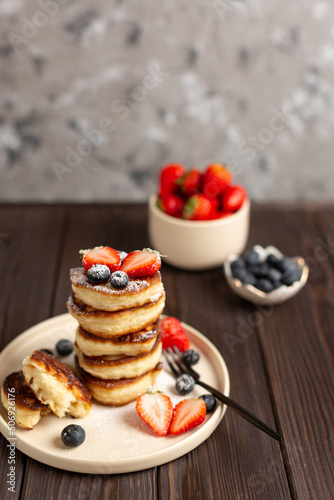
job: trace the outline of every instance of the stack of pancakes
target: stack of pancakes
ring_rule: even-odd
[[[94,399],[101,403],[111,405],[123,405],[136,399],[138,395],[146,391],[149,386],[153,384],[162,367],[160,361],[162,346],[159,334],[159,318],[165,304],[165,295],[160,272],[145,278],[130,278],[127,287],[121,290],[114,289],[109,282],[98,285],[91,284],[88,280],[84,268],[75,268],[70,270],[73,293],[67,302],[68,311],[79,323],[76,333],[76,340],[74,347],[76,354],[76,366],[80,376],[90,391]]]

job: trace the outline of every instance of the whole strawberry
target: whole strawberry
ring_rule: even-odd
[[[243,187],[238,185],[228,186],[222,195],[222,206],[224,211],[230,212],[234,212],[240,209],[244,202],[247,198],[247,191]]]
[[[183,213],[183,218],[190,220],[210,220],[212,215],[215,210],[213,202],[208,198],[204,195],[200,194],[195,194],[189,197],[184,206]]]
[[[157,202],[157,206],[164,212],[168,215],[179,218],[183,216],[182,215],[184,205],[184,201],[181,197],[174,194],[170,194],[163,197],[158,198]]]
[[[186,172],[185,168],[180,164],[171,164],[163,167],[160,172],[160,182],[159,197],[163,197],[167,195],[175,193],[178,187],[176,183],[177,179],[183,176]]]
[[[202,191],[205,196],[212,198],[219,196],[232,181],[233,177],[231,173],[222,165],[218,164],[209,164],[204,174],[202,184]]]
[[[200,188],[201,180],[201,172],[197,169],[192,169],[184,175],[178,179],[177,179],[176,183],[179,187],[180,191],[184,196],[188,197],[195,193],[199,192]]]
[[[175,346],[182,352],[190,348],[190,342],[188,337],[181,323],[177,318],[169,316],[164,318],[160,321],[160,325],[159,330],[163,347],[165,349]]]

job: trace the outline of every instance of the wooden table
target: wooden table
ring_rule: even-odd
[[[203,272],[184,272],[163,264],[162,273],[167,296],[166,314],[175,316],[202,332],[215,344],[225,359],[231,379],[231,397],[283,434],[281,445],[229,410],[221,423],[209,439],[187,455],[168,464],[140,472],[116,475],[85,475],[55,469],[31,459],[17,451],[16,462],[16,493],[7,492],[6,476],[8,472],[6,440],[1,436],[1,498],[37,500],[49,498],[88,499],[207,499],[333,499],[333,431],[334,273],[334,207],[262,206],[253,206],[249,244],[276,245],[286,256],[303,255],[311,268],[307,286],[293,299],[272,309],[258,308],[234,295],[228,287],[220,269]],[[65,302],[70,292],[69,269],[77,265],[77,250],[103,243],[127,251],[148,246],[146,205],[141,204],[64,206],[0,205],[1,349],[27,328],[50,317],[66,312]]]

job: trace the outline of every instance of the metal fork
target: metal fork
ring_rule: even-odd
[[[234,411],[254,425],[275,439],[280,441],[283,437],[258,418],[247,410],[221,392],[202,381],[199,374],[184,360],[178,348],[175,345],[174,348],[167,348],[169,355],[168,355],[166,350],[164,350],[164,356],[172,372],[176,378],[184,373],[192,376],[197,384],[201,386]]]

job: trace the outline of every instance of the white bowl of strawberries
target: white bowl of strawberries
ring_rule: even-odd
[[[232,175],[223,165],[215,164],[209,164],[203,173],[197,169],[187,170],[180,164],[173,164],[162,167],[160,174],[160,183],[158,195],[152,195],[149,200],[149,209],[148,226],[151,243],[161,254],[166,255],[166,261],[170,264],[186,270],[203,270],[221,266],[231,253],[242,253],[246,246],[249,232],[250,210],[250,202],[245,189],[241,186],[232,184]]]

